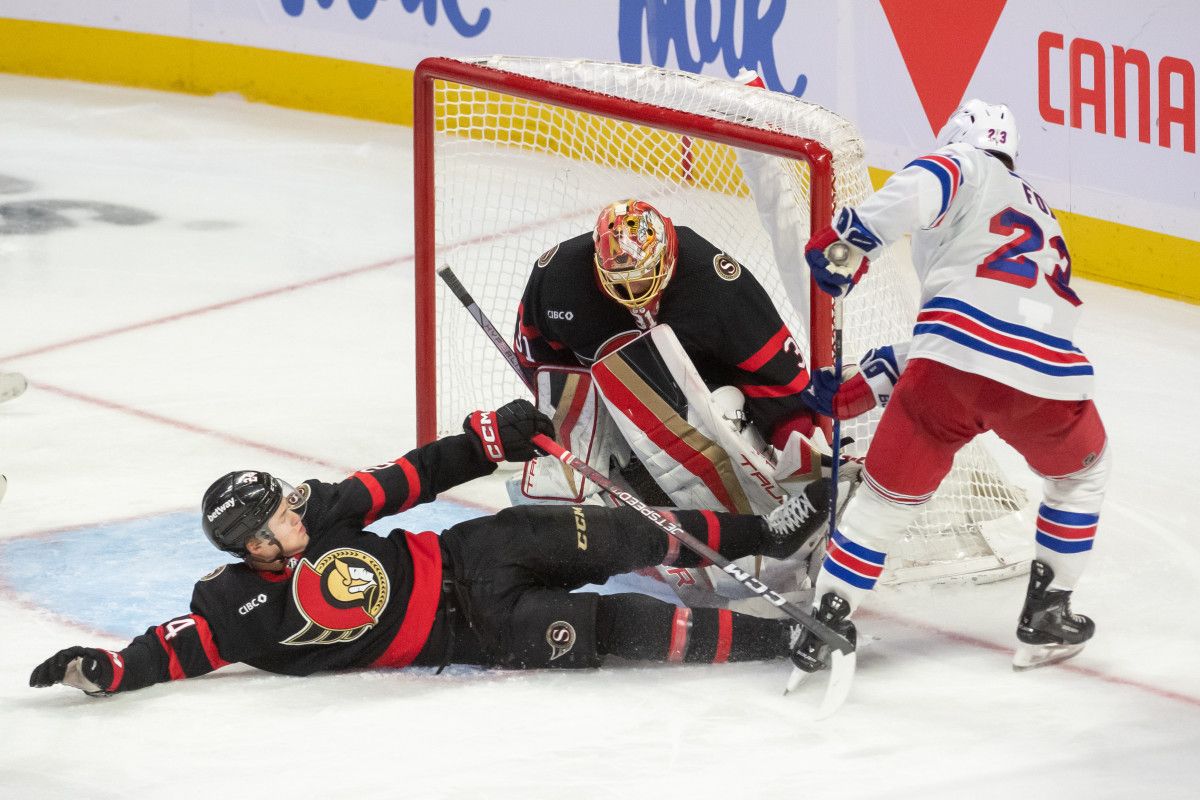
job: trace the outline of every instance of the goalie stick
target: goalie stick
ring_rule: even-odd
[[[839,633],[815,619],[812,615],[787,600],[761,581],[723,557],[657,510],[647,505],[634,495],[620,488],[606,477],[547,436],[540,434],[532,437],[532,442],[546,452],[585,476],[616,500],[636,511],[661,530],[684,546],[707,559],[752,592],[817,636],[830,648],[829,679],[825,694],[814,718],[822,719],[831,715],[840,707],[848,692],[855,668],[855,645]],[[481,327],[489,339],[529,387],[530,383],[512,350],[447,264],[443,265],[437,273]],[[836,480],[836,459],[834,465]]]

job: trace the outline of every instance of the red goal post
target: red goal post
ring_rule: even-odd
[[[814,140],[624,98],[449,58],[427,58],[418,65],[414,79],[414,152],[415,248],[417,429],[418,441],[424,444],[437,438],[437,397],[436,337],[429,334],[435,327],[436,244],[435,240],[436,188],[434,161],[434,137],[436,129],[435,82],[441,80],[602,116],[634,124],[651,126],[673,133],[806,162],[810,169],[810,231],[829,224],[834,206],[832,153],[822,144]],[[832,304],[829,297],[814,291],[810,296],[810,364],[814,369],[832,365]]]
[[[676,222],[696,230],[745,266],[764,285],[797,338],[807,338],[809,363],[815,370],[832,362],[832,303],[811,285],[800,251],[810,232],[827,224],[836,206],[858,204],[872,191],[861,138],[851,123],[814,103],[730,81],[642,65],[498,56],[474,61],[430,57],[419,64],[414,77],[414,136],[416,395],[418,440],[423,443],[457,430],[466,413],[523,396],[526,390],[468,315],[435,277],[437,268],[448,263],[504,337],[512,336],[520,293],[538,256],[559,242],[590,230],[600,206],[633,195],[648,200]],[[986,450],[975,443],[962,451],[945,483],[888,561],[892,580],[961,578],[985,580],[1016,573],[1032,553],[1028,530],[1011,527],[1027,504],[1022,491],[1010,485]],[[911,269],[890,249],[873,262],[870,275],[844,302],[844,359],[852,364],[866,349],[909,339],[916,312],[916,285]],[[776,178],[773,223],[742,169],[746,152],[764,154]],[[880,411],[843,425],[851,455],[864,455]]]

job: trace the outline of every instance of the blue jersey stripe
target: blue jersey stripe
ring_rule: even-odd
[[[942,198],[938,215],[940,217],[945,214],[952,197],[952,187],[951,177],[943,166],[927,159],[916,159],[905,167],[915,166],[925,169],[936,177],[941,185],[942,193]]]
[[[874,588],[876,580],[864,577],[847,569],[829,558],[826,558],[823,564],[823,568],[839,579],[857,588],[869,590]]]
[[[1081,352],[1071,341],[1044,333],[1040,331],[994,317],[960,300],[947,297],[934,297],[921,309],[942,309],[958,311],[1002,332],[1011,335],[1031,340],[1045,346],[1068,352]]]
[[[1027,355],[1006,350],[990,344],[960,330],[941,323],[924,323],[914,326],[914,336],[924,334],[941,336],[975,351],[1017,364],[1046,375],[1057,377],[1068,377],[1094,374],[1094,368],[1088,363],[1067,366],[1046,364]]]

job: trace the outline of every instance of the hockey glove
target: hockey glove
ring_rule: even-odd
[[[60,683],[80,689],[90,696],[105,696],[113,691],[117,682],[114,667],[122,667],[122,659],[118,654],[102,649],[75,646],[60,651],[34,669],[30,677],[29,686],[36,688],[44,688]]]
[[[505,460],[518,463],[527,461],[542,454],[530,441],[535,434],[543,434],[553,438],[555,434],[551,420],[526,400],[520,399],[509,402],[494,412],[477,411],[467,416],[463,425],[464,431],[475,435],[480,443],[483,454],[490,461],[497,462]]]
[[[834,224],[815,233],[806,247],[805,254],[814,281],[823,292],[835,297],[845,296],[869,270],[869,260],[864,253],[877,249],[881,244],[880,240],[866,228],[852,208],[842,208]],[[829,247],[839,241],[850,248],[849,257],[844,264],[832,264],[828,255]]]
[[[844,420],[858,416],[878,406],[885,406],[899,377],[907,350],[903,345],[899,354],[891,345],[869,350],[863,357],[858,368],[850,367],[839,386],[830,367],[813,373],[809,386],[801,393],[810,408],[826,416]]]

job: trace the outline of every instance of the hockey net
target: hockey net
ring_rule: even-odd
[[[872,191],[861,139],[852,124],[821,106],[735,82],[641,65],[499,56],[477,61],[427,59],[417,68],[414,87],[418,435],[422,441],[457,432],[465,414],[526,395],[526,389],[456,299],[434,278],[437,267],[449,264],[505,338],[511,337],[524,284],[538,256],[559,242],[591,229],[600,207],[625,196],[646,199],[679,224],[691,227],[746,266],[767,289],[792,331],[809,339],[811,365],[831,364],[831,314],[828,299],[793,277],[802,264],[779,265],[737,161],[734,147],[771,154],[787,179],[787,198],[796,204],[800,241],[806,241],[811,227],[826,224],[834,207],[859,203]],[[1021,572],[1032,555],[1023,491],[1009,483],[982,444],[974,443],[959,453],[952,471],[930,503],[889,555],[884,581],[994,580]],[[869,276],[844,302],[844,362],[853,364],[867,348],[909,339],[918,303],[911,267],[890,250],[873,262]],[[851,456],[866,454],[880,411],[842,425]],[[791,271],[793,303],[787,299],[782,269]]]

